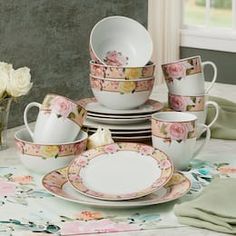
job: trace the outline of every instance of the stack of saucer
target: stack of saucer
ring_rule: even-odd
[[[159,111],[163,108],[163,104],[157,101],[151,100],[149,99],[145,104],[133,109],[127,110],[113,110],[104,106],[97,102],[96,98],[86,98],[78,101],[78,104],[84,107],[87,111],[87,118],[84,124],[84,130],[91,134],[95,133],[99,126],[107,128],[111,131],[112,137],[115,141],[146,142],[150,141],[151,137],[151,126],[150,119],[152,114]]]
[[[45,175],[42,179],[42,185],[52,194],[62,199],[90,206],[115,207],[138,207],[157,204],[171,201],[184,195],[189,191],[191,184],[189,178],[178,172],[173,173],[174,168],[172,162],[166,154],[148,145],[135,143],[120,142],[106,145],[91,149],[82,153],[73,160],[67,167],[63,168],[57,169]]]

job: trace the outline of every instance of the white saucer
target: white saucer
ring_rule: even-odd
[[[95,98],[86,98],[78,101],[76,102],[85,108],[88,112],[96,113],[100,113],[110,115],[114,115],[121,114],[119,115],[128,114],[136,114],[136,115],[140,114],[144,114],[153,113],[159,111],[163,108],[164,105],[158,101],[155,101],[150,99],[144,104],[134,109],[124,110],[113,110],[102,105],[97,102]]]

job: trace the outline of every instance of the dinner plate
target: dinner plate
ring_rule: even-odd
[[[125,208],[140,207],[168,202],[179,198],[183,196],[190,190],[191,184],[190,180],[186,176],[179,172],[175,172],[170,180],[162,187],[158,190],[150,194],[143,197],[131,200],[123,201],[104,201],[89,197],[78,192],[74,190],[70,184],[67,179],[67,168],[62,168],[53,171],[45,175],[42,179],[42,184],[45,189],[50,193],[55,196],[64,200],[81,204],[91,206],[101,207],[118,208]]]
[[[107,114],[103,114],[95,113],[87,112],[87,116],[99,117],[100,118],[105,118],[120,119],[126,119],[131,118],[129,119],[144,118],[148,118],[146,119],[150,118],[153,113],[140,115],[137,115],[133,114],[135,115],[129,114],[131,115],[123,114],[113,115]]]
[[[95,128],[96,130],[99,126],[102,127],[107,128],[111,130],[144,130],[151,129],[151,122],[149,121],[145,121],[141,123],[129,124],[103,124],[87,119],[84,122],[83,126],[86,127],[91,128]]]
[[[125,143],[114,143],[91,149],[81,154],[70,163],[68,167],[68,180],[75,189],[81,193],[94,198],[105,200],[111,200],[115,201],[120,200],[124,200],[138,198],[149,194],[155,191],[164,185],[171,177],[173,173],[173,164],[167,155],[159,150],[144,144],[123,142]]]
[[[119,131],[110,130],[111,134],[118,135],[132,135],[141,134],[139,135],[146,134],[151,134],[151,130],[145,130],[129,131],[121,131],[117,130]],[[86,128],[86,132],[94,133],[98,130],[96,129],[92,129],[88,128],[87,130]]]
[[[88,112],[99,113],[112,115],[119,114],[142,114],[153,113],[161,110],[164,106],[161,102],[149,99],[146,103],[134,109],[122,110],[113,110],[102,105],[98,103],[96,99],[94,98],[86,98],[78,101],[76,102],[85,108]]]
[[[98,123],[107,124],[131,124],[138,123],[142,122],[141,123],[147,120],[150,120],[150,117],[138,118],[131,118],[133,119],[127,118],[109,118],[101,117],[87,116],[87,119],[94,121]]]

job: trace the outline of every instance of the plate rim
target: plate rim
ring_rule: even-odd
[[[112,112],[107,113],[102,112],[98,112],[87,108],[85,107],[90,103],[95,103],[99,104],[94,96],[89,98],[84,98],[76,101],[76,103],[77,103],[82,106],[89,112],[91,112],[101,114],[119,115],[124,114],[148,114],[153,113],[159,111],[164,108],[164,103],[161,102],[156,100],[150,99],[149,99],[142,105],[138,107],[140,107],[146,104],[147,103],[152,103],[150,104],[149,104],[153,109],[149,111],[143,111],[141,112],[138,108],[132,109],[122,110],[113,110],[106,107],[104,108],[111,110]],[[158,106],[158,108],[154,108],[154,105]]]
[[[173,186],[179,186],[183,186],[182,183],[187,181],[188,185],[188,186],[183,192],[178,195],[176,195],[170,199],[164,199],[160,201],[158,196],[157,195],[154,199],[142,200],[142,198],[138,199],[134,199],[135,201],[130,200],[126,201],[108,201],[100,200],[92,198],[88,198],[92,201],[88,201],[81,199],[75,199],[60,195],[54,191],[53,191],[47,187],[45,183],[45,179],[49,178],[53,173],[58,172],[62,172],[67,173],[66,169],[68,168],[67,166],[65,167],[59,168],[51,171],[47,173],[42,177],[41,182],[41,183],[43,187],[47,192],[60,199],[74,203],[98,207],[119,208],[126,208],[141,207],[153,205],[156,205],[173,201],[182,197],[191,189],[192,184],[190,179],[183,173],[179,171],[173,172],[173,176],[176,174],[180,175],[184,177],[184,181],[179,182],[181,183],[176,183],[169,187],[166,187],[167,184],[161,187],[170,191],[167,191],[165,195],[161,197],[167,198],[166,197],[166,195],[171,193]],[[60,188],[60,190],[64,191],[65,195],[66,194],[65,190],[63,190],[64,185],[68,183],[69,185],[69,182],[66,175],[65,176],[65,181],[61,183]],[[82,196],[83,195],[77,192],[76,191],[77,194]]]
[[[151,146],[146,144],[134,142],[117,142],[105,145],[92,149],[86,151],[79,155],[69,163],[67,171],[67,178],[71,185],[76,190],[82,194],[98,199],[103,200],[110,200],[114,201],[121,200],[128,200],[145,196],[155,191],[160,188],[167,183],[172,176],[174,171],[173,163],[171,159],[167,154],[162,151]],[[119,151],[133,151],[154,159],[156,163],[160,169],[160,176],[149,186],[139,191],[126,194],[111,194],[99,192],[89,188],[89,187],[84,184],[82,178],[78,176],[80,172],[85,166],[89,165],[89,162],[94,159],[99,157],[101,155],[107,155],[112,154]],[[166,160],[167,167],[160,167],[161,163],[165,163]],[[77,160],[79,160],[79,165],[76,164]],[[73,172],[73,168],[75,169],[76,174]],[[72,178],[75,177],[75,179]]]

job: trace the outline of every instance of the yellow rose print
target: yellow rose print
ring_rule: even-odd
[[[175,175],[174,173],[172,177],[165,186],[168,187],[175,185],[179,183],[184,180],[184,177],[180,174],[176,173]]]
[[[129,81],[131,82],[120,82],[119,85],[119,89],[120,93],[130,93],[135,91],[136,86],[135,82],[131,81],[133,82]]]
[[[40,152],[41,154],[44,158],[49,158],[54,157],[56,158],[59,152],[59,147],[55,145],[53,146],[43,146],[40,148]]]
[[[131,79],[140,78],[142,75],[142,69],[140,68],[127,68],[125,71],[125,78],[127,79]]]

